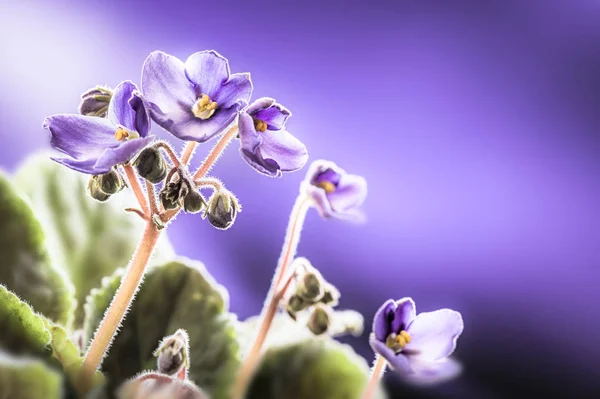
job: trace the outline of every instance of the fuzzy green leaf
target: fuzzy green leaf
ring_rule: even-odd
[[[28,159],[15,174],[15,182],[29,197],[46,232],[51,256],[57,265],[64,265],[73,282],[78,306],[75,317],[76,327],[82,326],[84,314],[83,307],[86,297],[92,288],[99,286],[102,278],[111,275],[117,268],[126,266],[130,260],[144,228],[144,222],[136,215],[123,212],[126,207],[136,207],[137,202],[130,190],[124,190],[112,196],[109,201],[102,203],[93,200],[87,193],[88,176],[71,170],[50,160],[49,154],[39,154]],[[161,263],[172,258],[174,253],[165,233],[163,233],[156,248],[153,262]]]
[[[266,352],[246,394],[246,399],[312,399],[316,398],[339,399],[360,399],[367,385],[369,377],[369,368],[366,362],[352,350],[349,346],[330,339],[311,339],[297,343],[280,347],[273,347]],[[385,394],[381,391],[374,396],[378,398],[385,398]]]
[[[46,248],[47,243],[41,226],[28,202],[20,196],[6,176],[0,173],[0,283],[29,303],[37,311],[54,321],[66,325],[72,320],[73,309],[75,305],[72,286],[63,271],[54,267]]]
[[[239,365],[238,346],[235,336],[235,319],[228,311],[228,295],[225,289],[214,281],[201,263],[182,259],[161,266],[150,268],[132,306],[102,366],[103,370],[114,386],[144,370],[156,369],[156,359],[153,354],[163,337],[173,334],[180,328],[185,329],[190,337],[190,361],[189,378],[209,394],[212,399],[228,398],[228,392]],[[91,339],[120,282],[123,272],[119,271],[112,277],[104,280],[101,288],[93,290],[86,303],[86,318],[84,326],[85,340]]]
[[[42,361],[33,359],[23,359],[12,356],[4,352],[0,351],[0,398],[21,399],[58,399],[62,398],[62,375],[46,366]]]

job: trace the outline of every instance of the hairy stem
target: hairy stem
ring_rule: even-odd
[[[251,377],[257,364],[262,347],[266,339],[279,305],[280,301],[291,281],[291,277],[287,280],[283,288],[279,288],[282,280],[289,266],[295,255],[305,217],[310,204],[309,198],[306,195],[302,194],[297,198],[290,217],[285,240],[272,283],[267,299],[267,303],[258,333],[248,354],[239,372],[233,391],[233,398],[238,399],[242,397],[246,390]]]
[[[187,143],[186,147],[185,147],[181,157],[181,163],[185,165],[187,165],[190,161],[194,153],[196,146],[197,146],[197,142],[193,141],[191,141]]]
[[[148,214],[149,210],[145,195],[138,179],[134,171],[133,167],[129,164],[122,165],[127,178],[129,187],[132,189],[139,204],[146,215]]]
[[[364,394],[362,399],[371,399],[386,368],[386,363],[385,359],[381,356],[377,355],[375,364],[372,371],[371,376]]]
[[[182,165],[178,158],[171,146],[167,142],[161,141],[155,144],[157,148],[161,148],[166,152],[170,159],[174,167],[178,168]],[[193,148],[192,151],[193,153]]]
[[[148,197],[149,206],[150,214],[149,213],[150,219],[151,219],[153,215],[157,214],[158,213],[158,209],[156,199],[156,194],[154,186],[152,183],[146,180],[146,189]]]
[[[91,344],[86,354],[83,366],[84,374],[86,381],[92,381],[93,375],[100,366],[102,361],[105,356],[119,326],[126,313],[139,286],[147,264],[152,254],[160,234],[154,223],[148,222],[142,237],[133,257],[121,282],[120,286],[107,311],[104,318],[95,334]]]
[[[213,148],[201,166],[194,175],[194,180],[197,180],[205,176],[225,150],[225,149],[231,141],[237,134],[238,130],[238,126],[234,125],[221,137],[217,143]]]

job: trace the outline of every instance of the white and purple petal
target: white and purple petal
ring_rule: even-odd
[[[416,315],[416,307],[414,302],[412,298],[406,297],[395,302],[395,306],[393,318],[391,324],[391,331],[397,334],[402,330],[406,330],[411,322],[415,319]]]
[[[405,349],[411,356],[415,356],[422,360],[433,361],[447,357],[452,354],[456,347],[456,342],[464,328],[463,320],[460,313],[449,309],[442,309],[437,311],[421,313],[408,326],[407,331],[411,337],[411,342],[406,345]]]
[[[117,146],[118,142],[115,140],[114,135],[116,128],[108,119],[81,115],[60,114],[47,117],[42,126],[49,131],[51,135],[51,145],[52,147],[77,160],[85,160],[97,157],[107,148]]]
[[[102,173],[107,173],[113,166],[127,162],[130,160],[154,140],[154,136],[148,136],[146,137],[119,142],[119,146],[106,149],[98,158],[94,168],[97,170],[106,170]]]
[[[109,104],[107,118],[116,126],[120,125],[132,131],[137,131],[136,126],[136,113],[130,104],[130,100],[133,96],[133,92],[137,90],[135,84],[130,81],[121,82],[114,90]]]
[[[219,109],[228,109],[235,106],[237,109],[241,109],[247,106],[249,102],[253,88],[250,73],[237,73],[230,76],[228,80],[224,82],[212,99],[213,101],[217,102]]]
[[[344,214],[351,213],[358,209],[365,201],[367,194],[367,181],[361,176],[349,174],[342,174],[336,189],[334,192],[327,194],[333,210],[339,214]]]
[[[274,99],[265,97],[254,101],[248,108],[246,112],[255,118],[260,120],[266,123],[269,130],[275,131],[283,129],[287,120],[291,116],[291,112],[288,109],[277,103]]]
[[[450,358],[446,358],[435,361],[426,361],[416,358],[407,356],[410,366],[411,372],[401,375],[404,381],[417,386],[428,386],[442,383],[457,377],[462,373],[462,365],[457,361]]]
[[[82,160],[78,160],[70,158],[61,158],[51,157],[52,160],[78,172],[95,175],[104,174],[109,172],[103,168],[97,169],[95,165],[98,159],[94,158]]]
[[[384,358],[387,362],[391,369],[399,373],[404,375],[412,373],[411,363],[409,359],[401,353],[396,354],[394,351],[378,340],[372,334],[369,339],[370,345],[373,351]]]
[[[308,153],[306,147],[296,138],[285,130],[275,131],[256,132],[252,117],[245,113],[240,115],[239,126],[239,131],[241,143],[241,154],[248,164],[261,173],[273,177],[280,177],[283,172],[290,172],[295,171],[303,167],[308,159]]]
[[[159,51],[152,52],[144,63],[142,71],[142,89],[143,95],[149,106],[150,115],[154,121],[162,127],[181,139],[193,140],[193,131],[192,122],[200,122],[192,113],[192,107],[196,100],[194,86],[187,78],[185,72],[185,64],[175,57]]]
[[[188,57],[184,65],[185,69],[185,75],[189,81],[194,85],[196,97],[200,97],[202,94],[206,94],[213,99],[217,97],[218,92],[220,91],[222,86],[229,78],[230,72],[228,62],[226,58],[222,56],[214,50],[207,50],[195,53]]]

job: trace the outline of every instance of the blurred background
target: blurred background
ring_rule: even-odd
[[[594,0],[308,1],[133,1],[0,0],[0,167],[11,171],[32,151],[48,148],[48,136],[41,126],[45,115],[76,112],[81,92],[99,83],[113,86],[128,78],[138,83],[142,64],[149,52],[159,49],[184,59],[198,50],[215,49],[229,58],[232,72],[252,72],[256,97],[273,96],[294,112],[287,128],[307,145],[312,159],[326,158],[368,179],[370,193],[364,208],[369,220],[362,226],[321,220],[315,212],[309,213],[299,249],[342,293],[341,307],[361,310],[368,324],[379,305],[388,298],[413,297],[420,312],[448,307],[461,311],[466,325],[455,356],[464,366],[463,377],[435,388],[415,389],[404,385],[389,372],[386,376],[391,398],[600,398],[600,27],[600,2]],[[241,319],[259,313],[278,257],[291,207],[306,169],[274,180],[259,175],[246,165],[233,145],[213,171],[241,200],[244,209],[232,229],[221,233],[197,217],[180,216],[169,232],[177,253],[203,261],[215,278],[229,289],[231,308]],[[370,361],[373,357],[365,337],[345,339]],[[205,143],[194,160],[196,166],[211,146]]]

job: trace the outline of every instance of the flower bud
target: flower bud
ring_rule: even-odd
[[[108,106],[112,96],[112,90],[106,87],[98,86],[95,88],[90,89],[81,96],[82,100],[79,106],[79,110],[80,114],[88,116],[102,117],[102,118],[106,117],[108,110]]]
[[[185,212],[193,214],[200,212],[207,204],[203,196],[199,192],[192,190],[185,196],[184,201],[184,208]]]
[[[139,155],[134,164],[138,174],[143,178],[155,184],[162,182],[167,175],[167,165],[160,151],[154,147],[147,147]]]
[[[321,282],[321,276],[317,273],[310,272],[303,275],[300,280],[297,288],[296,293],[307,301],[316,302],[323,296],[323,290]]]
[[[307,326],[312,333],[316,335],[320,335],[326,332],[330,325],[331,319],[329,314],[329,310],[325,306],[318,304],[320,305],[315,306],[311,314],[307,323]]]
[[[99,176],[91,176],[89,180],[87,190],[90,196],[94,199],[100,202],[106,202],[110,197],[110,195],[103,192],[100,187]]]
[[[177,180],[179,181],[169,183],[162,189],[159,195],[160,200],[163,206],[167,210],[174,209],[180,206],[181,199],[185,197],[188,193],[188,188],[182,179]]]
[[[173,375],[177,376],[182,372],[184,378],[187,373],[188,363],[188,346],[189,338],[185,330],[180,329],[174,334],[165,338],[154,353],[154,356],[157,357],[157,370],[161,373],[173,376]]]
[[[337,306],[340,296],[341,296],[339,291],[334,286],[330,284],[326,284],[324,288],[323,296],[321,298],[319,302],[320,302],[326,305],[333,306]]]
[[[237,215],[240,210],[239,204],[233,194],[223,188],[222,190],[214,192],[209,201],[207,210],[205,213],[209,221],[215,228],[223,230],[230,228],[233,224]]]
[[[288,313],[293,320],[296,320],[296,313],[297,313],[307,308],[309,305],[303,298],[297,295],[292,295],[289,299],[287,304],[286,309]]]
[[[124,183],[122,178],[116,170],[112,169],[109,173],[102,175],[98,175],[98,181],[99,187],[101,191],[108,195],[114,194],[120,191],[124,188]]]

